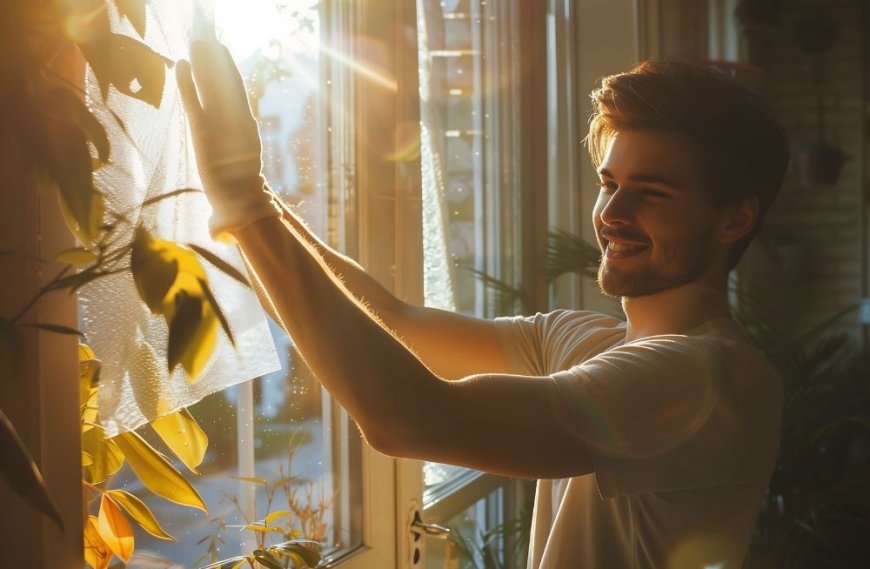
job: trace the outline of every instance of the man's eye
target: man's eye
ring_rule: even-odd
[[[665,192],[653,189],[646,188],[642,190],[643,195],[650,197],[659,198],[663,198],[669,195]]]
[[[602,181],[598,183],[599,188],[604,192],[609,193],[616,191],[617,185],[613,182]]]

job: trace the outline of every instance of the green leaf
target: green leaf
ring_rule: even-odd
[[[261,564],[269,569],[285,569],[281,561],[270,552],[266,550],[257,549],[252,552],[255,559]]]
[[[135,432],[131,431],[114,437],[113,440],[123,453],[129,465],[145,486],[154,493],[172,502],[208,511],[200,495],[187,479],[182,476],[169,462],[164,456],[154,449]]]
[[[102,196],[94,187],[92,177],[92,161],[86,135],[77,122],[64,114],[49,94],[37,95],[18,105],[16,112],[7,115],[14,134],[37,165],[37,169],[58,185],[62,213],[74,234],[87,246],[92,245],[100,230],[103,212]]]
[[[26,500],[37,510],[54,521],[63,532],[64,527],[57,509],[52,500],[40,471],[14,427],[4,412],[0,409],[0,454],[3,458],[0,464],[0,472],[13,491]]]
[[[136,496],[123,490],[116,489],[112,490],[107,490],[106,495],[108,496],[129,514],[144,530],[153,536],[164,540],[175,541],[175,538],[166,532],[160,525],[151,511],[144,502]]]
[[[83,336],[84,334],[79,330],[69,327],[61,325],[46,323],[26,323],[20,325],[23,327],[32,327],[46,331],[59,334]]]
[[[250,560],[248,556],[236,556],[215,562],[205,566],[200,567],[199,569],[236,569],[243,566],[241,565]]]
[[[87,0],[70,4],[72,11],[67,17],[67,28],[71,25],[87,29],[84,33],[73,34],[72,38],[76,42],[92,69],[100,87],[101,95],[105,101],[109,90],[112,52],[110,43],[111,33],[111,26],[104,0]]]
[[[202,288],[202,291],[212,310],[216,316],[221,326],[228,338],[231,344],[235,348],[235,340],[228,322],[223,312],[214,296],[208,283],[200,278],[200,284]]]
[[[274,545],[269,548],[289,554],[294,554],[300,557],[309,567],[314,568],[321,562],[321,545],[317,541],[302,539],[294,539]]]
[[[77,267],[82,267],[89,265],[97,260],[97,255],[93,252],[87,249],[80,247],[74,247],[60,252],[55,255],[54,259],[59,262],[71,265]]]
[[[108,162],[110,155],[110,143],[105,129],[79,97],[68,89],[58,88],[49,95],[57,109],[62,112],[66,117],[80,128],[97,151],[98,158],[101,165]]]
[[[8,385],[17,380],[20,374],[20,359],[23,349],[23,340],[20,332],[16,326],[10,321],[0,317],[0,383]]]
[[[246,277],[237,269],[226,261],[207,249],[191,243],[187,243],[188,246],[214,266],[232,278],[249,287],[251,286]]]
[[[115,0],[115,3],[121,16],[126,17],[140,36],[144,37],[146,30],[146,8],[147,0]]]
[[[156,52],[139,40],[124,35],[111,33],[107,37],[88,43],[80,45],[82,51],[92,68],[105,98],[108,94],[108,88],[110,84],[122,93],[158,108],[163,97],[163,88],[166,82],[166,67],[172,65],[172,61]]]
[[[68,196],[64,194],[64,190],[69,185],[58,185],[61,191],[58,195],[60,211],[65,222],[70,231],[80,242],[89,247],[94,245],[99,234],[104,211],[104,196],[92,188],[91,181],[87,182],[92,189],[84,188],[77,190],[80,195],[88,195],[86,205],[81,207],[82,211],[75,211],[68,201]]]
[[[191,376],[197,376],[192,372],[197,371],[192,364],[191,351],[194,355],[198,348],[195,342],[197,332],[201,325],[203,313],[203,299],[189,295],[186,291],[179,291],[175,297],[175,312],[170,324],[168,351],[167,357],[169,370],[173,371],[180,362]]]
[[[136,232],[133,243],[131,257],[131,271],[140,296],[153,314],[164,314],[164,301],[178,274],[178,264],[177,260],[168,256],[161,240],[154,239],[145,229],[140,227]]]
[[[171,450],[191,471],[198,474],[196,468],[203,460],[208,444],[208,437],[187,409],[181,409],[180,411],[166,415],[157,419],[151,423],[152,427]]]

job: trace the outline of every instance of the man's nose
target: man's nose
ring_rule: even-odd
[[[601,207],[599,213],[600,220],[606,225],[611,226],[626,225],[630,223],[634,209],[630,195],[622,189],[618,189],[607,197],[607,201]]]

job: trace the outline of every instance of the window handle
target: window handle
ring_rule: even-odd
[[[424,523],[421,518],[419,512],[415,512],[414,519],[411,524],[411,532],[419,536],[424,535],[445,540],[449,538],[450,534],[450,529],[440,525]]]

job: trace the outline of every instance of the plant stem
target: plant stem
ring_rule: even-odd
[[[57,274],[50,282],[43,286],[29,302],[13,317],[11,321],[13,324],[19,321],[21,317],[25,315],[36,303],[43,295],[51,290],[53,285],[60,281],[60,280],[69,270],[72,267],[68,265]]]

